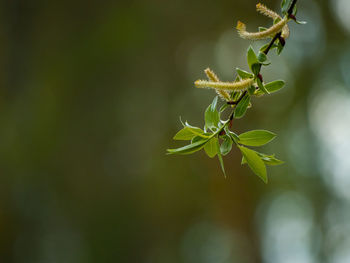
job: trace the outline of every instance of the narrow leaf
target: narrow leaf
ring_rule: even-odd
[[[229,104],[226,103],[224,104],[220,107],[219,112],[223,112],[228,106],[229,108]]]
[[[261,78],[257,78],[257,83],[259,88],[263,93],[268,94],[269,94],[269,92],[265,87],[261,80],[259,79]]]
[[[292,0],[283,0],[281,4],[281,9],[283,15],[284,13],[284,16],[287,12],[292,2]]]
[[[268,59],[267,55],[264,53],[260,51],[259,50],[258,57],[257,57],[260,64],[261,62],[261,64],[266,66],[271,64],[271,63]]]
[[[268,180],[267,176],[266,167],[264,163],[255,151],[254,151],[242,146],[238,146],[241,151],[246,161],[253,172],[258,176],[259,176],[266,184]]]
[[[272,140],[276,137],[276,134],[273,133],[265,130],[252,130],[254,131],[249,131],[241,134],[237,137],[239,137],[239,143],[248,146],[261,146],[266,144]]]
[[[216,109],[217,100],[217,96],[216,96],[213,101],[207,108],[205,112],[205,126],[213,131],[219,127],[218,125],[219,125],[220,118],[219,113]]]
[[[258,60],[256,55],[252,47],[253,46],[250,46],[247,52],[247,58],[248,64],[251,70],[253,71],[253,70],[252,66],[256,63],[258,63]]]
[[[275,157],[274,155],[270,155],[259,153],[257,153],[264,162],[266,164],[270,166],[274,166],[283,164],[285,162],[283,161],[282,161],[276,158]]]
[[[195,152],[198,151],[203,148],[205,144],[208,140],[207,139],[203,139],[182,147],[181,148],[173,149],[167,149],[169,155],[170,154],[190,154]]]
[[[260,63],[254,63],[252,66],[252,71],[256,77],[259,73],[261,68],[261,66],[263,64]]]
[[[276,92],[284,87],[285,83],[283,80],[277,80],[268,83],[264,85],[265,89],[270,93],[272,93]],[[264,94],[264,92],[259,90],[258,89],[255,93],[255,95],[260,95]]]
[[[220,148],[220,150],[221,154],[225,156],[226,155],[230,152],[232,148],[232,144],[233,142],[231,137],[227,135],[225,135],[224,140],[221,145]]]
[[[204,131],[201,129],[197,127],[193,127],[185,126],[184,128],[177,132],[175,136],[172,138],[175,140],[190,140],[194,138],[195,136],[199,136],[203,138],[208,138],[208,136],[204,135]]]
[[[233,141],[238,142],[239,140],[239,138],[237,134],[231,131],[228,132],[230,133],[228,133],[233,140]]]
[[[204,149],[207,155],[211,158],[215,157],[215,155],[216,155],[218,151],[217,144],[218,139],[215,137],[212,138],[205,144]]]
[[[218,151],[217,154],[220,164],[222,171],[226,179],[226,174],[224,166],[224,164],[222,156],[220,152],[220,147],[218,139],[217,142],[217,147]]]
[[[238,74],[242,79],[253,78],[254,76],[254,75],[248,72],[238,68],[236,68],[236,70]]]
[[[250,95],[247,93],[243,98],[238,104],[235,109],[234,113],[234,117],[237,119],[243,117],[246,111],[250,101]]]

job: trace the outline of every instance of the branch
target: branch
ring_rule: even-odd
[[[281,36],[282,32],[279,32],[273,37],[268,46],[263,52],[266,56],[267,55],[274,43],[278,38],[281,42]],[[238,104],[243,98],[246,95],[247,91],[246,91],[242,93],[238,100],[233,102],[231,101],[227,102],[227,104],[232,105],[233,105],[237,106]],[[293,1],[287,12],[289,16],[292,15],[293,10],[296,4],[297,0],[293,0]],[[234,116],[234,108],[232,112],[230,115],[230,120],[231,122]],[[260,74],[260,69],[259,72]],[[284,43],[283,44],[284,46]]]
[[[289,16],[290,15],[293,13],[293,10],[296,4],[297,0],[293,0],[293,1],[290,7],[287,12]]]

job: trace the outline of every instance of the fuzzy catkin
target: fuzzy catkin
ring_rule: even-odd
[[[237,91],[241,91],[245,90],[249,87],[254,83],[254,79],[250,78],[246,79],[235,82],[217,82],[201,80],[197,80],[194,85],[198,88],[212,88],[218,90]]]
[[[214,82],[218,82],[220,81],[216,74],[209,68],[208,68],[204,70],[205,74],[207,75],[208,79]],[[227,101],[231,100],[230,99],[230,95],[227,91],[223,90],[216,89],[216,93],[222,98]]]
[[[238,20],[237,27],[236,27],[239,34],[242,38],[252,40],[257,40],[269,38],[281,31],[286,24],[287,24],[288,20],[289,19],[285,18],[280,21],[264,31],[260,32],[253,32],[255,33],[247,32],[246,29],[246,25],[243,23],[239,21]]]

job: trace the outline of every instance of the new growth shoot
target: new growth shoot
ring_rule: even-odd
[[[266,165],[272,166],[281,164],[284,162],[276,158],[274,154],[265,154],[256,151],[248,147],[263,146],[275,138],[276,134],[266,130],[253,130],[238,135],[232,129],[233,119],[238,119],[243,117],[248,109],[252,106],[251,101],[251,97],[258,97],[276,92],[285,86],[284,80],[277,80],[267,83],[263,82],[263,77],[260,72],[261,67],[270,65],[267,55],[271,50],[275,49],[278,55],[283,51],[286,41],[290,34],[288,23],[293,20],[299,24],[305,23],[296,20],[297,9],[296,4],[297,0],[282,0],[281,7],[281,16],[260,3],[255,6],[258,12],[272,19],[272,24],[269,28],[259,27],[258,32],[248,32],[244,23],[238,21],[236,28],[240,36],[245,39],[256,41],[270,39],[269,42],[261,47],[257,54],[250,45],[247,52],[247,60],[251,73],[236,67],[237,77],[231,82],[221,81],[215,73],[209,68],[205,69],[205,73],[208,79],[195,81],[196,88],[205,88],[214,89],[218,95],[207,108],[205,112],[205,124],[203,129],[192,126],[186,122],[182,123],[183,127],[173,138],[175,140],[187,140],[191,142],[187,145],[176,149],[167,149],[168,154],[191,154],[203,149],[210,158],[217,156],[224,175],[226,176],[224,167],[223,156],[227,155],[231,150],[233,145],[239,148],[242,155],[241,165],[247,164],[254,173],[258,176],[266,183],[268,182]],[[225,110],[230,110],[229,118],[226,120],[221,120],[221,115]],[[225,103],[218,109],[218,97]]]

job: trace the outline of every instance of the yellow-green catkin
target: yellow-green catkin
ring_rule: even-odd
[[[254,79],[252,78],[248,78],[250,79],[246,79],[235,82],[216,82],[212,81],[198,80],[194,83],[197,88],[212,88],[217,90],[236,91],[241,91],[245,90],[249,87],[254,83]]]
[[[216,82],[220,82],[220,81],[216,74],[209,68],[208,68],[204,70],[204,71],[210,81]],[[230,95],[227,91],[218,89],[216,89],[217,94],[222,98],[227,101],[230,101]]]
[[[289,19],[285,18],[280,21],[264,31],[251,33],[246,31],[246,25],[243,23],[239,21],[238,20],[237,27],[236,27],[240,36],[245,39],[253,40],[257,40],[266,39],[272,37],[276,34],[282,31],[282,28],[287,24],[288,20]]]

